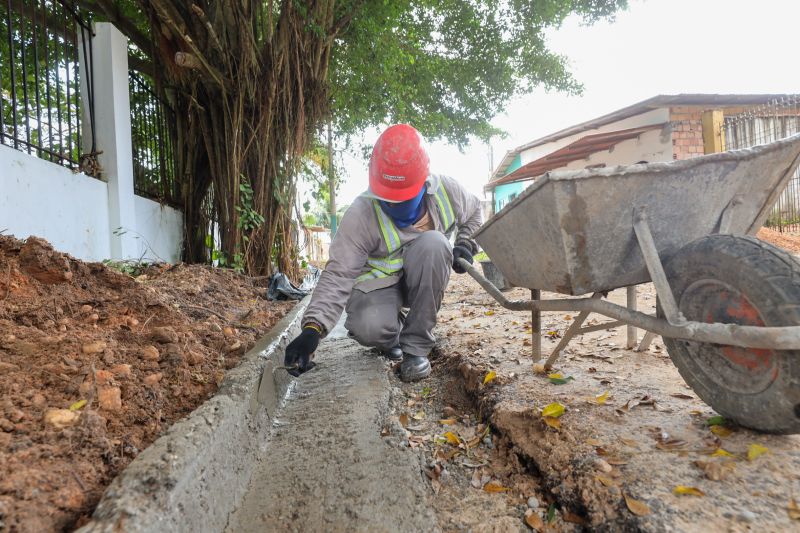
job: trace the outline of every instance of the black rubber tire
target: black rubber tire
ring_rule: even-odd
[[[697,240],[685,246],[665,264],[665,271],[678,306],[688,320],[774,326],[800,326],[800,263],[783,250],[755,238],[729,235],[712,235]],[[665,338],[664,343],[673,362],[689,386],[708,404],[725,417],[743,426],[765,432],[784,434],[800,433],[800,351],[753,350],[728,346]],[[658,315],[664,316],[659,306]]]

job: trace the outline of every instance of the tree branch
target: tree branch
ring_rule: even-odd
[[[147,75],[152,78],[156,77],[155,76],[155,69],[154,65],[152,61],[146,60],[134,55],[129,54],[128,58],[129,68],[136,71]]]
[[[344,15],[334,22],[330,30],[328,40],[330,44],[345,27],[349,24],[356,13],[365,4],[365,0],[358,0],[349,12]]]
[[[78,3],[88,10],[102,14],[124,34],[144,53],[149,55],[151,51],[151,40],[149,36],[138,28],[129,18],[125,17],[115,3],[110,0],[78,0]]]

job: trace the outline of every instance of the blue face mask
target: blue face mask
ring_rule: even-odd
[[[415,223],[422,216],[425,206],[423,201],[426,190],[424,186],[416,196],[406,201],[395,203],[386,202],[381,200],[380,204],[384,212],[388,214],[398,228],[405,228]]]

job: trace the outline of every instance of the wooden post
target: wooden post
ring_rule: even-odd
[[[710,154],[725,151],[725,143],[723,127],[724,115],[721,109],[710,110],[704,111],[702,115],[702,125],[704,148],[704,154]]]

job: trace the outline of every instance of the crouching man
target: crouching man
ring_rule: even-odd
[[[329,251],[329,259],[302,320],[302,333],[287,346],[284,363],[296,377],[314,367],[313,354],[319,342],[335,325],[345,308],[347,315],[345,326],[351,336],[361,344],[379,349],[383,355],[393,361],[402,361],[400,368],[401,380],[412,381],[427,377],[432,372],[428,356],[436,341],[432,332],[452,267],[458,274],[465,271],[454,261],[461,257],[472,263],[477,246],[469,237],[481,224],[480,201],[453,179],[429,174],[429,159],[422,137],[412,126],[400,124],[390,127],[381,134],[374,147],[369,165],[369,189],[355,200],[343,217]],[[454,232],[456,245],[451,245],[450,237]]]

